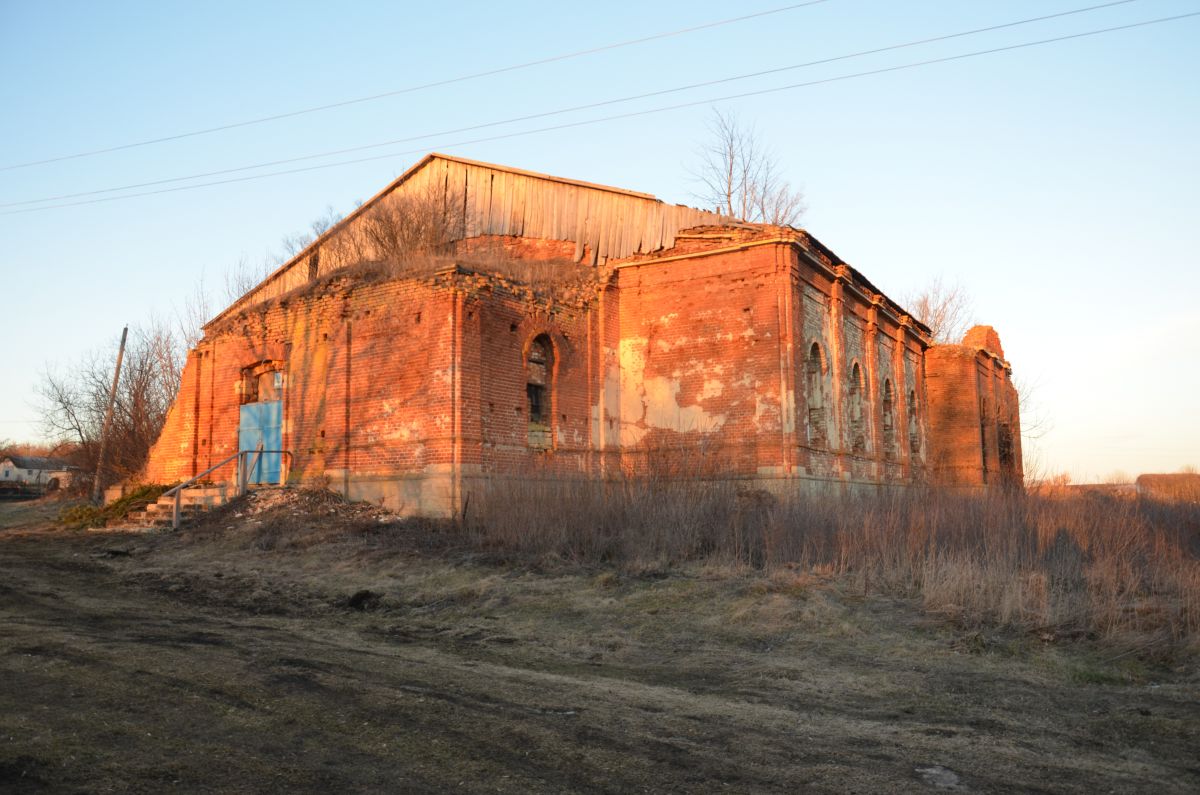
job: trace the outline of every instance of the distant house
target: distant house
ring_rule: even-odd
[[[77,469],[62,459],[57,458],[14,455],[0,458],[0,494],[38,494],[64,487],[68,485]]]
[[[1166,474],[1142,474],[1136,480],[1137,493],[1141,497],[1167,502],[1185,502],[1200,503],[1200,474],[1192,473],[1170,473]]]

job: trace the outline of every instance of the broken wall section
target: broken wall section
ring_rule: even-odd
[[[957,487],[1018,488],[1023,485],[1023,476],[1019,398],[1011,379],[1011,367],[1004,359],[998,335],[992,327],[978,326],[967,332],[961,345],[936,345],[926,352],[926,380],[929,399],[930,460],[936,484]]]

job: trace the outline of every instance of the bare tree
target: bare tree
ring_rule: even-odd
[[[756,216],[760,221],[774,225],[796,225],[806,209],[802,192],[793,189],[778,173],[779,169],[773,159],[766,159],[759,171],[758,181],[751,191],[754,200]]]
[[[232,303],[236,301],[263,281],[277,263],[270,257],[266,258],[258,267],[252,265],[246,257],[242,256],[224,273],[224,297],[227,303]]]
[[[294,257],[341,220],[343,216],[335,211],[332,206],[327,206],[323,214],[311,222],[308,230],[285,236],[281,242],[282,251],[273,256],[274,264],[279,265]]]
[[[452,243],[462,238],[465,232],[465,216],[461,194],[431,185],[424,191],[394,194],[368,210],[362,217],[356,237],[359,258],[383,260],[398,275],[425,268],[431,260],[447,253]]]
[[[970,326],[974,325],[974,305],[961,283],[945,284],[939,275],[923,289],[903,296],[902,302],[913,316],[929,327],[935,344],[951,344],[960,342]]]
[[[727,215],[751,222],[781,225],[796,225],[806,209],[801,191],[793,188],[782,176],[776,156],[763,142],[755,128],[744,125],[732,114],[715,109],[709,125],[709,141],[699,150],[700,162],[695,174],[703,189],[695,195],[697,199]]]
[[[168,324],[159,320],[152,320],[146,325],[133,328],[127,345],[106,454],[106,470],[102,476],[106,483],[135,475],[142,467],[151,446],[158,437],[179,384],[183,362],[179,340]],[[76,363],[63,371],[46,371],[38,388],[45,435],[53,441],[75,445],[79,452],[76,463],[89,471],[94,470],[112,375],[114,357],[110,349],[99,349],[86,354]]]
[[[203,327],[213,316],[212,300],[206,285],[205,274],[202,272],[200,277],[194,285],[191,293],[185,297],[182,307],[175,307],[175,330],[177,341],[183,350],[183,355],[197,344],[203,336]]]
[[[1039,439],[1047,434],[1052,428],[1052,423],[1043,405],[1037,399],[1035,386],[1025,379],[1014,375],[1012,380],[1017,396],[1021,422],[1021,435],[1026,441]]]

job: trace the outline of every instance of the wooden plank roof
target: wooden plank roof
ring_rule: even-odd
[[[710,211],[666,203],[648,194],[432,152],[306,247],[213,319],[210,324],[238,309],[284,294],[308,280],[306,261],[327,242],[348,229],[364,214],[390,194],[426,190],[432,186],[461,194],[465,213],[464,238],[483,235],[518,236],[574,242],[577,261],[588,255],[592,264],[672,247],[679,230],[730,223],[732,219]]]

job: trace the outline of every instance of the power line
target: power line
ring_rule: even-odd
[[[619,104],[821,65],[1029,24],[1131,3],[1139,0],[1117,0],[1111,2],[979,28],[947,34],[770,69],[570,107],[380,142],[230,168],[119,186],[6,203],[0,203],[0,208],[13,207],[103,194],[218,176],[379,148],[430,138],[466,132]]]
[[[378,100],[405,94],[525,69],[696,32],[781,13],[826,2],[830,0],[809,0],[807,1],[717,21],[544,58],[380,93],[232,123],[119,145],[0,167],[0,171],[14,170],[63,161],[88,157],[266,123]]]
[[[474,144],[500,140],[683,109],[708,104],[764,95],[954,61],[1137,28],[1199,16],[1198,11],[1189,13],[993,48],[792,84],[596,118],[444,144],[434,149],[449,149]],[[1,216],[121,200],[262,179],[380,160],[428,151],[422,148],[305,167],[117,196],[0,212]]]

